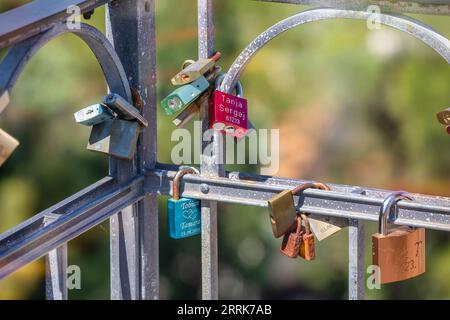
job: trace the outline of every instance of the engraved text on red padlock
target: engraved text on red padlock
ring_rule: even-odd
[[[214,128],[216,130],[220,130],[229,135],[237,137],[241,137],[245,135],[248,129],[247,99],[239,97],[216,90],[213,92],[213,98],[210,105],[210,128]]]

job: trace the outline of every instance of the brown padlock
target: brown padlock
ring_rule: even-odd
[[[302,258],[309,261],[315,259],[315,244],[314,235],[311,231],[310,224],[308,217],[304,214],[301,214],[301,217],[304,223],[304,231],[302,235],[302,240],[300,244],[299,250],[299,254],[298,255]]]
[[[380,283],[382,284],[400,281],[415,277],[425,272],[425,228],[397,227],[388,232],[388,216],[389,214],[391,221],[396,220],[398,211],[397,202],[401,200],[412,200],[412,198],[407,192],[395,192],[386,198],[380,210],[379,223],[379,233],[372,235],[372,247],[373,265],[379,266],[380,278]]]
[[[346,219],[331,217],[317,217],[308,219],[312,232],[316,238],[320,241],[327,238],[332,235],[341,230],[343,227],[348,225],[348,220]],[[297,195],[307,189],[315,189],[326,190],[328,191],[332,189],[327,185],[323,183],[313,182],[305,183],[299,186],[292,191],[293,195]]]
[[[268,201],[269,215],[273,233],[277,239],[290,231],[292,226],[294,225],[297,213],[296,212],[294,200],[294,196],[298,194],[306,189],[311,188],[326,190],[330,190],[329,187],[321,183],[305,183],[298,186],[292,190],[285,190],[273,197]]]
[[[287,256],[291,258],[297,258],[303,238],[305,231],[304,227],[302,225],[302,219],[298,214],[296,220],[292,226],[285,234],[280,248],[282,253]]]
[[[3,164],[11,155],[18,146],[20,142],[6,132],[1,129],[0,130],[0,166],[4,165]]]

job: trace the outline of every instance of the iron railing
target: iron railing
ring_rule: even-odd
[[[0,64],[0,97],[9,96],[19,75],[28,61],[46,42],[63,33],[73,32],[88,44],[101,65],[110,89],[131,101],[131,89],[137,90],[142,100],[143,114],[150,125],[141,133],[135,158],[131,161],[110,159],[110,171],[107,177],[25,221],[0,236],[0,279],[42,256],[46,256],[46,298],[51,299],[67,299],[66,277],[67,259],[67,242],[107,219],[110,219],[111,299],[155,299],[159,298],[158,196],[169,194],[177,166],[157,163],[156,115],[155,0],[62,0],[57,2],[48,0],[36,0],[31,3],[13,10],[0,14],[0,47],[13,46]],[[217,213],[217,203],[222,202],[264,207],[269,199],[280,191],[299,185],[305,181],[225,171],[219,160],[224,153],[217,132],[210,143],[202,142],[200,175],[185,175],[181,196],[202,200],[201,214],[202,224],[202,299],[218,299]],[[429,27],[412,18],[396,14],[402,12],[450,15],[450,0],[383,1],[267,0],[260,1],[329,6],[305,11],[281,21],[265,31],[247,46],[235,60],[221,86],[222,91],[230,91],[254,55],[272,39],[285,31],[309,22],[330,19],[367,19],[369,13],[363,11],[371,4],[379,5],[383,11],[395,11],[379,15],[381,23],[411,34],[432,48],[450,64],[450,41]],[[377,221],[381,204],[392,191],[343,185],[330,184],[332,191],[307,189],[296,201],[303,212],[318,216],[327,216],[349,226],[349,299],[363,299],[365,289],[364,274],[364,221]],[[414,194],[414,201],[400,201],[398,205],[398,218],[392,223],[450,232],[450,198]],[[210,57],[214,50],[213,0],[198,0],[198,44],[199,58]],[[107,37],[91,26],[83,24],[79,30],[69,30],[64,22],[68,17],[65,9],[70,5],[79,5],[82,13],[87,13],[106,3]],[[208,129],[208,108],[201,108],[202,133]],[[0,111],[5,107],[10,99],[0,99]],[[212,156],[205,150],[213,146]]]

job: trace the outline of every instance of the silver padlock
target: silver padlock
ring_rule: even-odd
[[[147,127],[149,122],[140,114],[139,110],[132,105],[118,94],[110,93],[103,98],[103,104],[114,112],[118,116],[113,119],[109,119],[93,126],[87,147],[88,150],[103,153],[118,158],[131,160],[135,152],[138,138],[140,133],[141,127]]]
[[[131,160],[135,152],[137,142],[141,128],[138,122],[134,121],[129,121],[116,118],[117,119],[107,120],[99,124],[94,125],[92,128],[87,147],[88,150],[107,154],[117,158],[126,159]]]
[[[78,124],[80,124],[88,126],[92,126],[100,123],[110,119],[114,119],[114,115],[111,110],[101,104],[95,104],[82,109],[78,111],[74,114],[75,120]]]

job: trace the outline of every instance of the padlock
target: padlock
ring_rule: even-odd
[[[329,187],[321,183],[305,183],[298,186],[292,190],[285,190],[273,197],[268,201],[269,215],[271,223],[273,233],[276,238],[280,237],[286,233],[290,228],[295,221],[297,215],[295,206],[294,201],[294,195],[298,195],[298,194],[306,189],[311,188],[315,188],[320,189],[329,190]]]
[[[444,110],[437,113],[437,118],[440,123],[444,125],[449,126],[450,124],[450,108],[448,108]]]
[[[221,58],[221,52],[216,52],[211,58],[207,59],[201,59],[197,61],[188,60],[183,64],[182,68],[183,70],[181,71],[171,79],[172,85],[185,85],[194,81],[200,78],[206,74],[210,70],[215,66],[216,62]]]
[[[119,95],[114,93],[111,93],[103,97],[103,103],[117,114],[119,118],[126,120],[132,120],[136,121],[143,127],[147,127],[148,123],[146,119],[141,115],[140,111]]]
[[[397,227],[388,232],[388,214],[391,221],[396,220],[398,213],[397,201],[402,200],[412,200],[411,194],[404,192],[395,192],[388,196],[384,201],[380,210],[379,221],[379,233],[372,235],[372,252],[373,264],[379,267],[381,284],[400,281],[415,277],[425,272],[425,228]]]
[[[305,231],[305,229],[302,225],[302,219],[298,214],[294,223],[291,227],[284,235],[280,250],[285,255],[291,258],[297,258],[299,254],[301,245]]]
[[[19,144],[18,140],[17,140],[6,132],[1,129],[0,130],[0,166],[4,165],[3,164],[11,155],[18,146]]]
[[[210,128],[217,130],[229,135],[239,138],[245,136],[248,130],[248,119],[247,100],[242,97],[242,85],[238,82],[236,86],[236,96],[217,90],[220,86],[221,82],[223,81],[224,75],[220,75],[216,79],[215,85],[216,89],[213,93],[210,105],[210,110],[209,114],[210,120]]]
[[[201,108],[204,104],[209,103],[209,98],[211,94],[211,87],[209,89],[202,93],[200,97],[185,108],[178,114],[174,118],[172,121],[173,124],[179,128],[185,127],[199,112]],[[208,74],[207,79],[209,82],[213,80],[221,70],[220,66],[215,66],[214,70]]]
[[[344,227],[348,225],[348,219],[343,219],[331,217],[316,217],[314,218],[308,217],[308,221],[310,225],[312,231],[319,241],[325,239],[339,231]],[[325,184],[313,182],[314,183],[305,183],[295,189],[295,195],[305,190],[310,188],[314,189],[327,190],[327,191],[331,190],[329,186]]]
[[[277,238],[281,237],[291,229],[296,220],[297,215],[296,212],[293,195],[291,190],[285,190],[273,197],[268,201],[269,215],[270,220],[272,228],[273,235]]]
[[[172,121],[173,124],[179,128],[183,128],[190,121],[195,117],[195,115],[199,113],[201,106],[209,101],[209,96],[211,92],[212,91],[208,90],[202,94],[199,98],[184,109],[178,114],[175,117]]]
[[[200,76],[200,77],[191,83],[190,83],[178,88],[166,97],[161,101],[161,105],[167,115],[171,115],[176,113],[184,108],[190,104],[198,98],[204,92],[210,87],[210,83],[208,81],[204,76]]]
[[[300,243],[299,251],[298,255],[302,258],[309,261],[315,259],[315,244],[314,235],[311,231],[310,223],[308,218],[305,214],[301,214],[301,217],[304,223],[304,231],[302,234],[302,240]]]
[[[93,151],[107,154],[111,156],[123,159],[131,160],[135,152],[138,138],[140,133],[141,127],[147,127],[149,122],[140,114],[139,110],[132,105],[118,94],[110,93],[103,98],[103,103],[117,115],[117,117],[95,124],[92,128],[88,144],[87,149]]]
[[[10,98],[9,91],[5,89],[0,88],[0,113],[4,110],[9,103],[10,102]]]
[[[181,128],[182,128],[188,123],[199,113],[201,104],[200,101],[202,99],[201,96],[198,100],[192,103],[187,107],[181,111],[178,115],[176,115],[172,122],[176,127]],[[206,93],[203,94],[207,94],[207,91]]]
[[[446,126],[444,130],[448,133],[446,134],[450,134],[450,108],[448,108],[438,113],[437,114],[438,121],[442,124]]]
[[[201,230],[201,210],[200,201],[195,199],[185,198],[180,199],[179,195],[180,179],[186,174],[194,174],[197,172],[192,168],[186,168],[188,169],[183,169],[177,172],[173,181],[172,198],[168,200],[168,214],[169,236],[175,239],[179,239],[200,234]]]
[[[88,126],[92,126],[100,123],[110,119],[114,119],[113,113],[105,106],[101,104],[95,104],[82,109],[78,111],[74,114],[75,120],[77,123]]]
[[[87,147],[88,150],[107,154],[118,158],[130,160],[134,154],[141,127],[137,121],[129,121],[116,118],[117,119],[107,120],[101,123],[94,125],[92,128]]]

